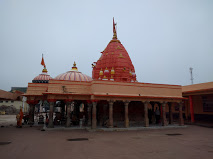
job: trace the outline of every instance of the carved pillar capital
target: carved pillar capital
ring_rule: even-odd
[[[71,102],[75,101],[71,99],[67,99],[63,101],[67,104],[70,103],[71,105]]]
[[[109,105],[110,104],[112,104],[116,101],[114,100],[108,100]]]
[[[160,102],[159,103],[163,106],[161,107],[165,107],[168,102],[166,101],[162,101]]]
[[[108,102],[110,106],[114,104],[115,101],[113,100],[109,100]]]
[[[52,102],[52,103],[56,102],[56,99],[50,99],[46,100],[50,103]]]
[[[179,106],[183,106],[184,102],[183,101],[179,101],[181,102],[178,102]]]
[[[127,100],[123,100],[123,103],[130,103],[132,101]]]
[[[147,100],[145,101],[140,101],[144,104],[149,104],[151,102]]]
[[[27,103],[30,105],[34,105],[38,103],[38,100],[27,100]]]
[[[97,100],[91,100],[92,103],[97,103],[99,101]]]

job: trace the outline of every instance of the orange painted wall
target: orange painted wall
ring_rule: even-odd
[[[194,114],[213,114],[213,112],[204,112],[203,109],[203,105],[202,96],[200,95],[196,95],[198,96],[192,96],[194,110]]]

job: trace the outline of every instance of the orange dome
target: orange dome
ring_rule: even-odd
[[[116,33],[114,19],[113,20],[113,38],[109,43],[103,52],[101,52],[102,54],[98,61],[97,61],[93,67],[93,79],[103,79],[99,76],[101,69],[104,70],[106,69],[104,68],[108,68],[109,71],[113,73],[113,77],[109,74],[107,78],[108,80],[121,81],[131,82],[132,81],[136,81],[136,76],[137,75],[133,76],[129,73],[135,74],[135,70],[131,60],[128,53],[124,47],[118,39],[117,41],[117,35]]]
[[[82,81],[87,82],[92,81],[92,78],[78,71],[77,67],[76,66],[75,61],[71,70],[65,73],[61,74],[54,78],[54,79],[59,80],[75,81]]]

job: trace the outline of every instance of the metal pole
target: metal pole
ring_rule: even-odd
[[[193,84],[193,78],[194,80],[193,75],[193,71],[192,73],[193,69],[192,67],[188,68],[190,69],[191,79],[191,84]]]

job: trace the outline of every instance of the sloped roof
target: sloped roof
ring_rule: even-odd
[[[15,93],[4,91],[5,90],[0,90],[0,99],[11,100],[16,100],[20,95],[21,97],[22,92],[13,92]]]

